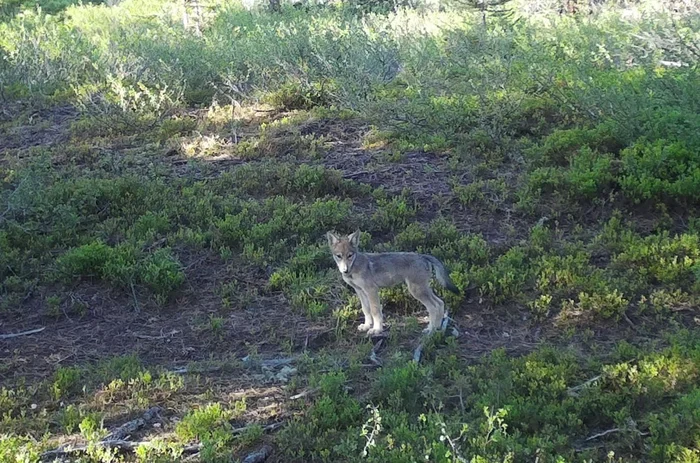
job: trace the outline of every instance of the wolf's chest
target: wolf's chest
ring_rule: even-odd
[[[349,285],[353,287],[362,286],[363,279],[362,279],[360,275],[351,275],[343,274],[342,277],[345,282]]]

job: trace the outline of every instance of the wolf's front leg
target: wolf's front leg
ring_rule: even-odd
[[[379,288],[372,288],[367,290],[367,294],[369,302],[371,314],[373,322],[373,327],[367,332],[371,335],[377,335],[383,332],[383,318],[382,309],[379,297]]]
[[[371,329],[373,325],[373,321],[371,313],[370,308],[369,300],[367,294],[365,294],[363,290],[357,287],[355,289],[359,299],[360,299],[362,309],[364,316],[364,323],[358,326],[358,331],[365,332]]]

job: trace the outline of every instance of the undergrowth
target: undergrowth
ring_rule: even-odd
[[[30,337],[4,340],[0,365],[0,461],[33,461],[68,435],[88,444],[88,461],[115,461],[118,452],[96,445],[110,428],[154,404],[167,405],[175,420],[159,422],[166,432],[122,457],[144,461],[185,460],[185,448],[196,444],[201,461],[231,461],[263,441],[274,443],[276,461],[487,462],[531,461],[700,462],[700,359],[697,309],[700,296],[700,223],[696,217],[700,190],[697,8],[684,4],[593,2],[591,11],[561,12],[549,1],[484,2],[479,11],[449,2],[414,5],[356,2],[334,5],[284,5],[277,13],[216,0],[183,23],[183,4],[167,0],[78,3],[67,1],[3,2],[0,15],[0,328],[15,331],[41,324],[51,336],[75,324],[146,316],[149,324],[190,313],[175,333],[194,330],[196,338],[171,343],[173,334],[138,335],[172,358],[205,359],[217,368],[184,375],[140,359],[149,351],[134,344],[132,354],[100,357],[77,348],[66,358],[34,349]],[[428,252],[445,263],[461,295],[435,288],[464,335],[426,339],[421,362],[410,362],[410,351],[424,308],[402,288],[381,290],[390,329],[380,366],[367,364],[372,346],[355,333],[360,301],[340,279],[324,241],[327,230],[348,233],[360,228],[362,250]],[[255,354],[259,345],[301,356],[288,389],[310,388],[303,400],[278,405],[287,425],[268,439],[251,404],[220,385],[239,381],[283,381],[266,369],[255,372],[215,354],[218,345]],[[254,315],[270,304],[280,311],[282,324]]]

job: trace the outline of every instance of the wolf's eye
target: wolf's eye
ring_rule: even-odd
[[[353,257],[353,253],[349,253],[348,256],[348,258],[352,258]]]
[[[342,257],[342,255],[339,254],[335,256],[338,258],[339,259],[343,258]]]

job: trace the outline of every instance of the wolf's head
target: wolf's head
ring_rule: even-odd
[[[346,274],[350,272],[353,264],[355,261],[358,249],[360,236],[360,231],[358,230],[353,233],[345,237],[341,237],[331,232],[327,232],[328,243],[335,261],[341,273]]]

